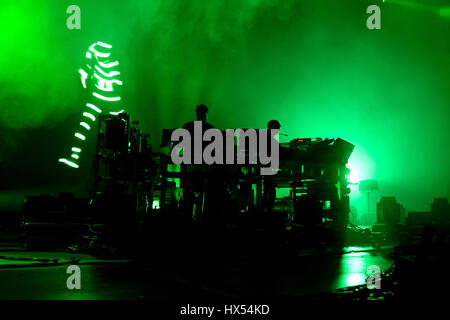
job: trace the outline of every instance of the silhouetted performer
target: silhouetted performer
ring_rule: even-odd
[[[182,164],[181,169],[182,177],[181,182],[181,186],[183,189],[183,208],[187,218],[192,218],[195,220],[199,218],[203,215],[205,204],[206,192],[208,181],[208,166],[205,164],[194,164],[194,121],[191,121],[184,124],[183,128],[189,131],[191,136],[191,164]],[[195,111],[196,115],[196,121],[202,121],[202,136],[206,130],[214,128],[207,120],[208,109],[206,105],[202,104],[197,106]],[[202,153],[205,145],[202,145]]]
[[[197,106],[195,111],[196,115],[196,121],[201,121],[202,123],[202,127],[203,131],[210,129],[215,127],[211,125],[211,124],[207,122],[207,118],[208,110],[207,106],[203,104],[201,104]],[[194,121],[186,122],[183,126],[183,128],[188,130],[191,134],[192,138],[193,137],[194,131]]]

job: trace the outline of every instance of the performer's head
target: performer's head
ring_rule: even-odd
[[[200,121],[206,121],[208,110],[207,106],[203,104],[201,104],[196,107],[196,112],[197,120]]]
[[[270,120],[267,124],[267,126],[268,130],[273,129],[277,129],[279,130],[281,126],[278,120]]]

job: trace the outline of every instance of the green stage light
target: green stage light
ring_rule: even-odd
[[[348,182],[352,184],[356,184],[359,183],[359,175],[356,169],[350,169],[350,171],[347,177]]]
[[[448,19],[450,19],[450,7],[442,7],[444,8],[440,8],[439,13],[441,17]]]
[[[153,200],[152,207],[152,209],[160,209],[160,201],[158,199],[154,199],[156,200]]]

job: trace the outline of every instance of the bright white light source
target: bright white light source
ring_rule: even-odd
[[[359,176],[358,172],[354,169],[350,169],[350,172],[347,177],[349,183],[353,183],[354,184],[359,183]]]

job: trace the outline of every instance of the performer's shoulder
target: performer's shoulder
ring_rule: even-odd
[[[216,129],[213,125],[207,122],[204,123],[204,128],[205,130],[210,129]]]
[[[183,126],[182,128],[187,129],[193,128],[194,126],[194,121],[188,121],[190,122],[186,122]]]

